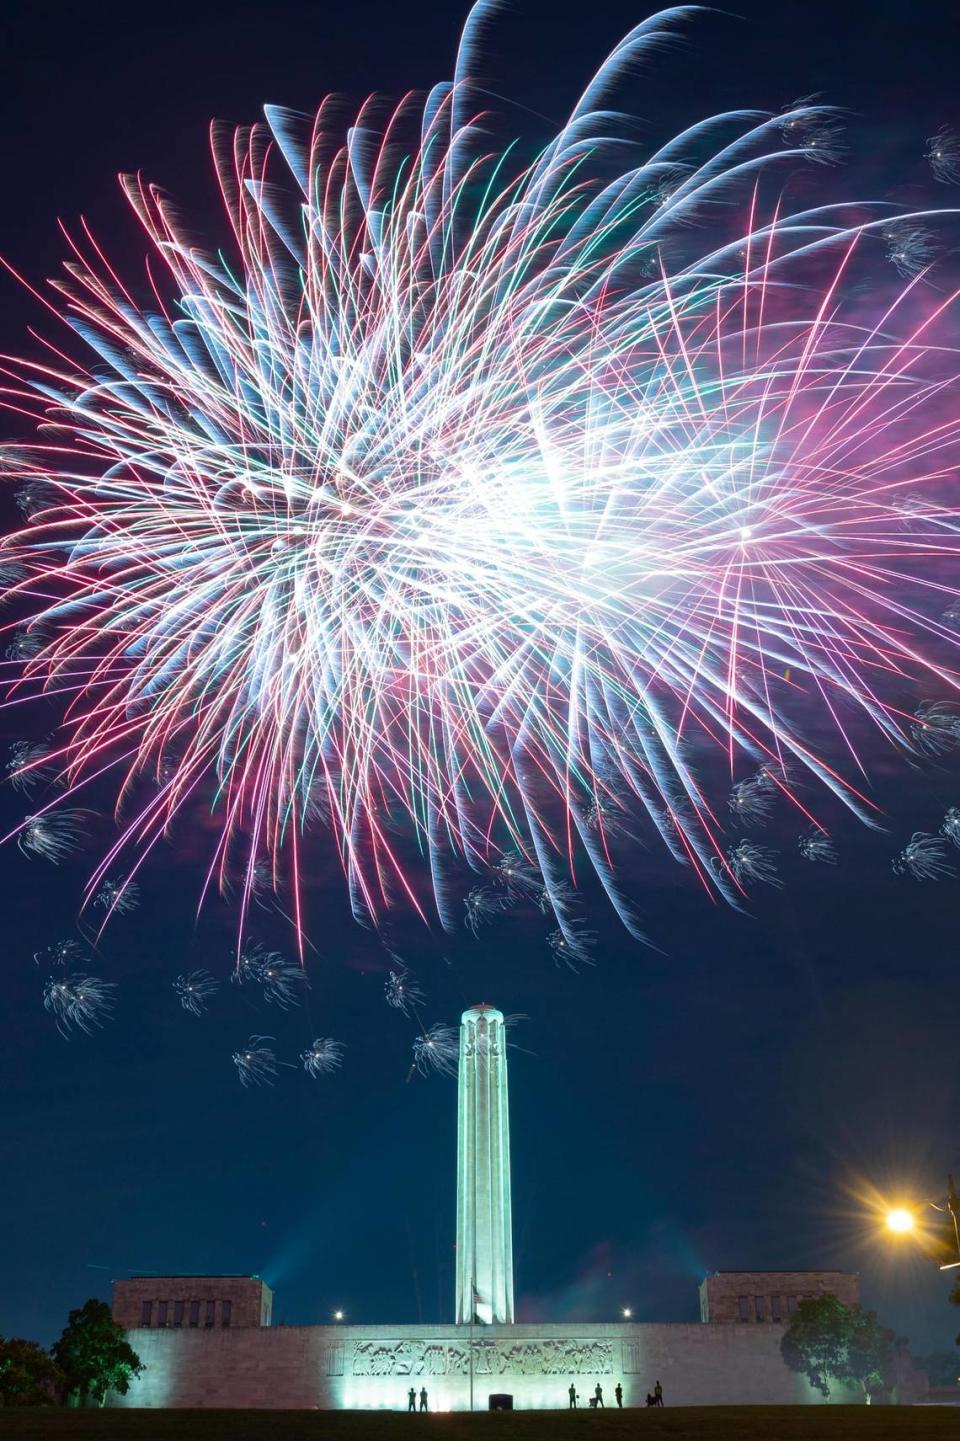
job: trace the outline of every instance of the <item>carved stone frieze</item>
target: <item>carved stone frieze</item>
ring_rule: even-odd
[[[474,1376],[520,1376],[609,1375],[613,1373],[613,1345],[603,1340],[556,1339],[507,1341],[481,1338],[472,1341]],[[354,1344],[352,1366],[353,1376],[464,1376],[469,1375],[471,1344],[467,1339],[462,1343],[405,1340],[400,1342],[378,1341],[359,1341]]]

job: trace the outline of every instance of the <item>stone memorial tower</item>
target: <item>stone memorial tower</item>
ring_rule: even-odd
[[[464,1011],[460,1031],[458,1129],[457,1242],[456,1323],[513,1323],[514,1315],[508,1095],[505,1022],[501,1011],[483,1002]]]

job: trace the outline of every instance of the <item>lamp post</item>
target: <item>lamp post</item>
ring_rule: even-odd
[[[945,1201],[936,1201],[929,1199],[924,1203],[940,1213],[950,1215],[953,1229],[954,1259],[939,1264],[939,1269],[943,1271],[960,1268],[960,1195],[956,1190],[953,1175],[949,1174],[947,1178],[947,1192]],[[917,1220],[912,1208],[905,1206],[893,1207],[886,1213],[885,1222],[887,1229],[896,1235],[911,1234],[916,1228]]]
[[[948,1175],[948,1188],[946,1202],[946,1210],[950,1213],[953,1224],[957,1257],[954,1261],[940,1265],[941,1271],[960,1267],[960,1197],[956,1190],[952,1173]]]

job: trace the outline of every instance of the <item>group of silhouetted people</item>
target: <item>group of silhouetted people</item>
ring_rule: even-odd
[[[410,1386],[408,1393],[408,1412],[429,1412],[429,1399],[425,1385],[419,1390],[419,1407],[416,1387]],[[658,1378],[652,1393],[647,1393],[646,1402],[647,1407],[664,1405],[662,1385]],[[602,1385],[598,1382],[595,1387],[593,1396],[588,1398],[588,1406],[592,1409],[605,1409]],[[577,1409],[580,1404],[580,1397],[572,1381],[568,1389],[569,1409]],[[617,1407],[623,1408],[623,1385],[618,1381],[614,1389],[614,1395]]]
[[[653,1393],[647,1393],[646,1406],[663,1406],[663,1392],[661,1382],[657,1379]],[[588,1406],[592,1409],[605,1409],[602,1385],[598,1382],[595,1387],[593,1396],[588,1398]],[[577,1409],[580,1404],[580,1397],[576,1389],[575,1383],[571,1382],[568,1390],[569,1404],[569,1409]],[[614,1395],[617,1407],[622,1409],[623,1403],[623,1390],[622,1385],[619,1381],[614,1388]]]

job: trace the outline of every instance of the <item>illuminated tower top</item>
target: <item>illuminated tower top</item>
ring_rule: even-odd
[[[466,1010],[461,1018],[459,1074],[456,1323],[513,1323],[514,1317],[508,1097],[505,1023],[501,1011],[483,1002]]]

